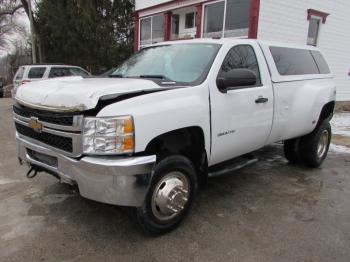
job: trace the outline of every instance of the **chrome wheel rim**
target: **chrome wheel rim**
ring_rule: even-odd
[[[157,184],[153,193],[152,198],[152,204],[151,202],[152,211],[155,217],[160,220],[168,220],[173,218],[181,213],[185,207],[189,197],[190,192],[189,183],[187,177],[183,173],[176,171],[169,173],[162,178]]]
[[[321,135],[319,141],[317,149],[317,154],[318,158],[322,158],[326,152],[328,144],[329,136],[329,132],[326,130],[324,130]]]

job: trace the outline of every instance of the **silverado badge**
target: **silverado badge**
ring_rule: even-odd
[[[31,117],[29,122],[28,123],[28,127],[29,127],[35,131],[35,132],[40,133],[42,132],[42,127],[43,127],[42,123],[37,120],[39,119],[35,117]]]

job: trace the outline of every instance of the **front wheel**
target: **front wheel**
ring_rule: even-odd
[[[320,166],[326,158],[328,151],[332,135],[331,130],[331,124],[327,121],[325,121],[317,127],[311,134],[305,136],[301,139],[300,144],[302,156],[303,161],[307,166],[315,168]]]
[[[164,234],[176,228],[181,223],[188,213],[191,207],[197,188],[197,181],[195,168],[190,160],[183,156],[175,155],[164,158],[156,166],[153,175],[151,185],[145,199],[143,206],[137,209],[137,217],[139,223],[145,231],[154,234]]]

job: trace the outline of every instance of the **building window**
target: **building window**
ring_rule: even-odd
[[[250,3],[252,1],[246,0],[245,1],[239,0],[227,0],[226,9],[226,14],[225,29],[224,36],[227,37],[234,37],[247,36],[248,34],[249,21]]]
[[[164,41],[164,18],[163,14],[159,15],[158,15],[146,18],[140,19],[140,46],[141,48],[148,45]]]
[[[171,24],[171,39],[177,39],[179,34],[179,24],[180,16],[177,14],[173,14],[171,20],[172,21]]]
[[[226,2],[222,1],[221,2],[217,2],[212,4],[209,4],[205,5],[204,18],[204,37],[221,37],[223,32],[223,16],[225,7],[225,3]]]
[[[194,6],[190,6],[188,7],[180,8],[172,11],[171,33],[171,37],[170,38],[171,40],[184,39],[189,39],[194,38],[194,37],[196,33],[195,16],[195,12],[196,10]]]
[[[307,44],[310,45],[316,46],[317,45],[318,37],[322,23],[326,23],[326,20],[329,15],[329,13],[322,12],[314,9],[308,9],[307,12],[307,18],[309,21],[308,33],[307,38]]]
[[[161,15],[153,16],[152,19],[152,44],[164,41],[164,17],[162,13]]]
[[[143,46],[151,44],[151,23],[152,19],[150,16],[149,18],[143,19],[141,20],[140,25],[140,46]]]
[[[187,13],[185,17],[185,29],[187,29],[194,28],[195,26],[195,13],[191,12],[193,13]]]
[[[317,45],[317,41],[318,37],[319,29],[321,21],[319,18],[313,17],[311,19],[310,17],[309,24],[308,33],[307,44],[310,45],[316,46]]]
[[[204,4],[204,18],[203,37],[235,37],[248,36],[249,20],[250,7],[251,1],[249,0],[227,0],[219,2]]]

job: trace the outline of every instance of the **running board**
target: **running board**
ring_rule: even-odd
[[[258,158],[252,155],[244,155],[244,156],[236,158],[214,166],[215,167],[209,168],[212,170],[209,170],[208,177],[215,177],[227,174],[253,164],[257,162]]]

